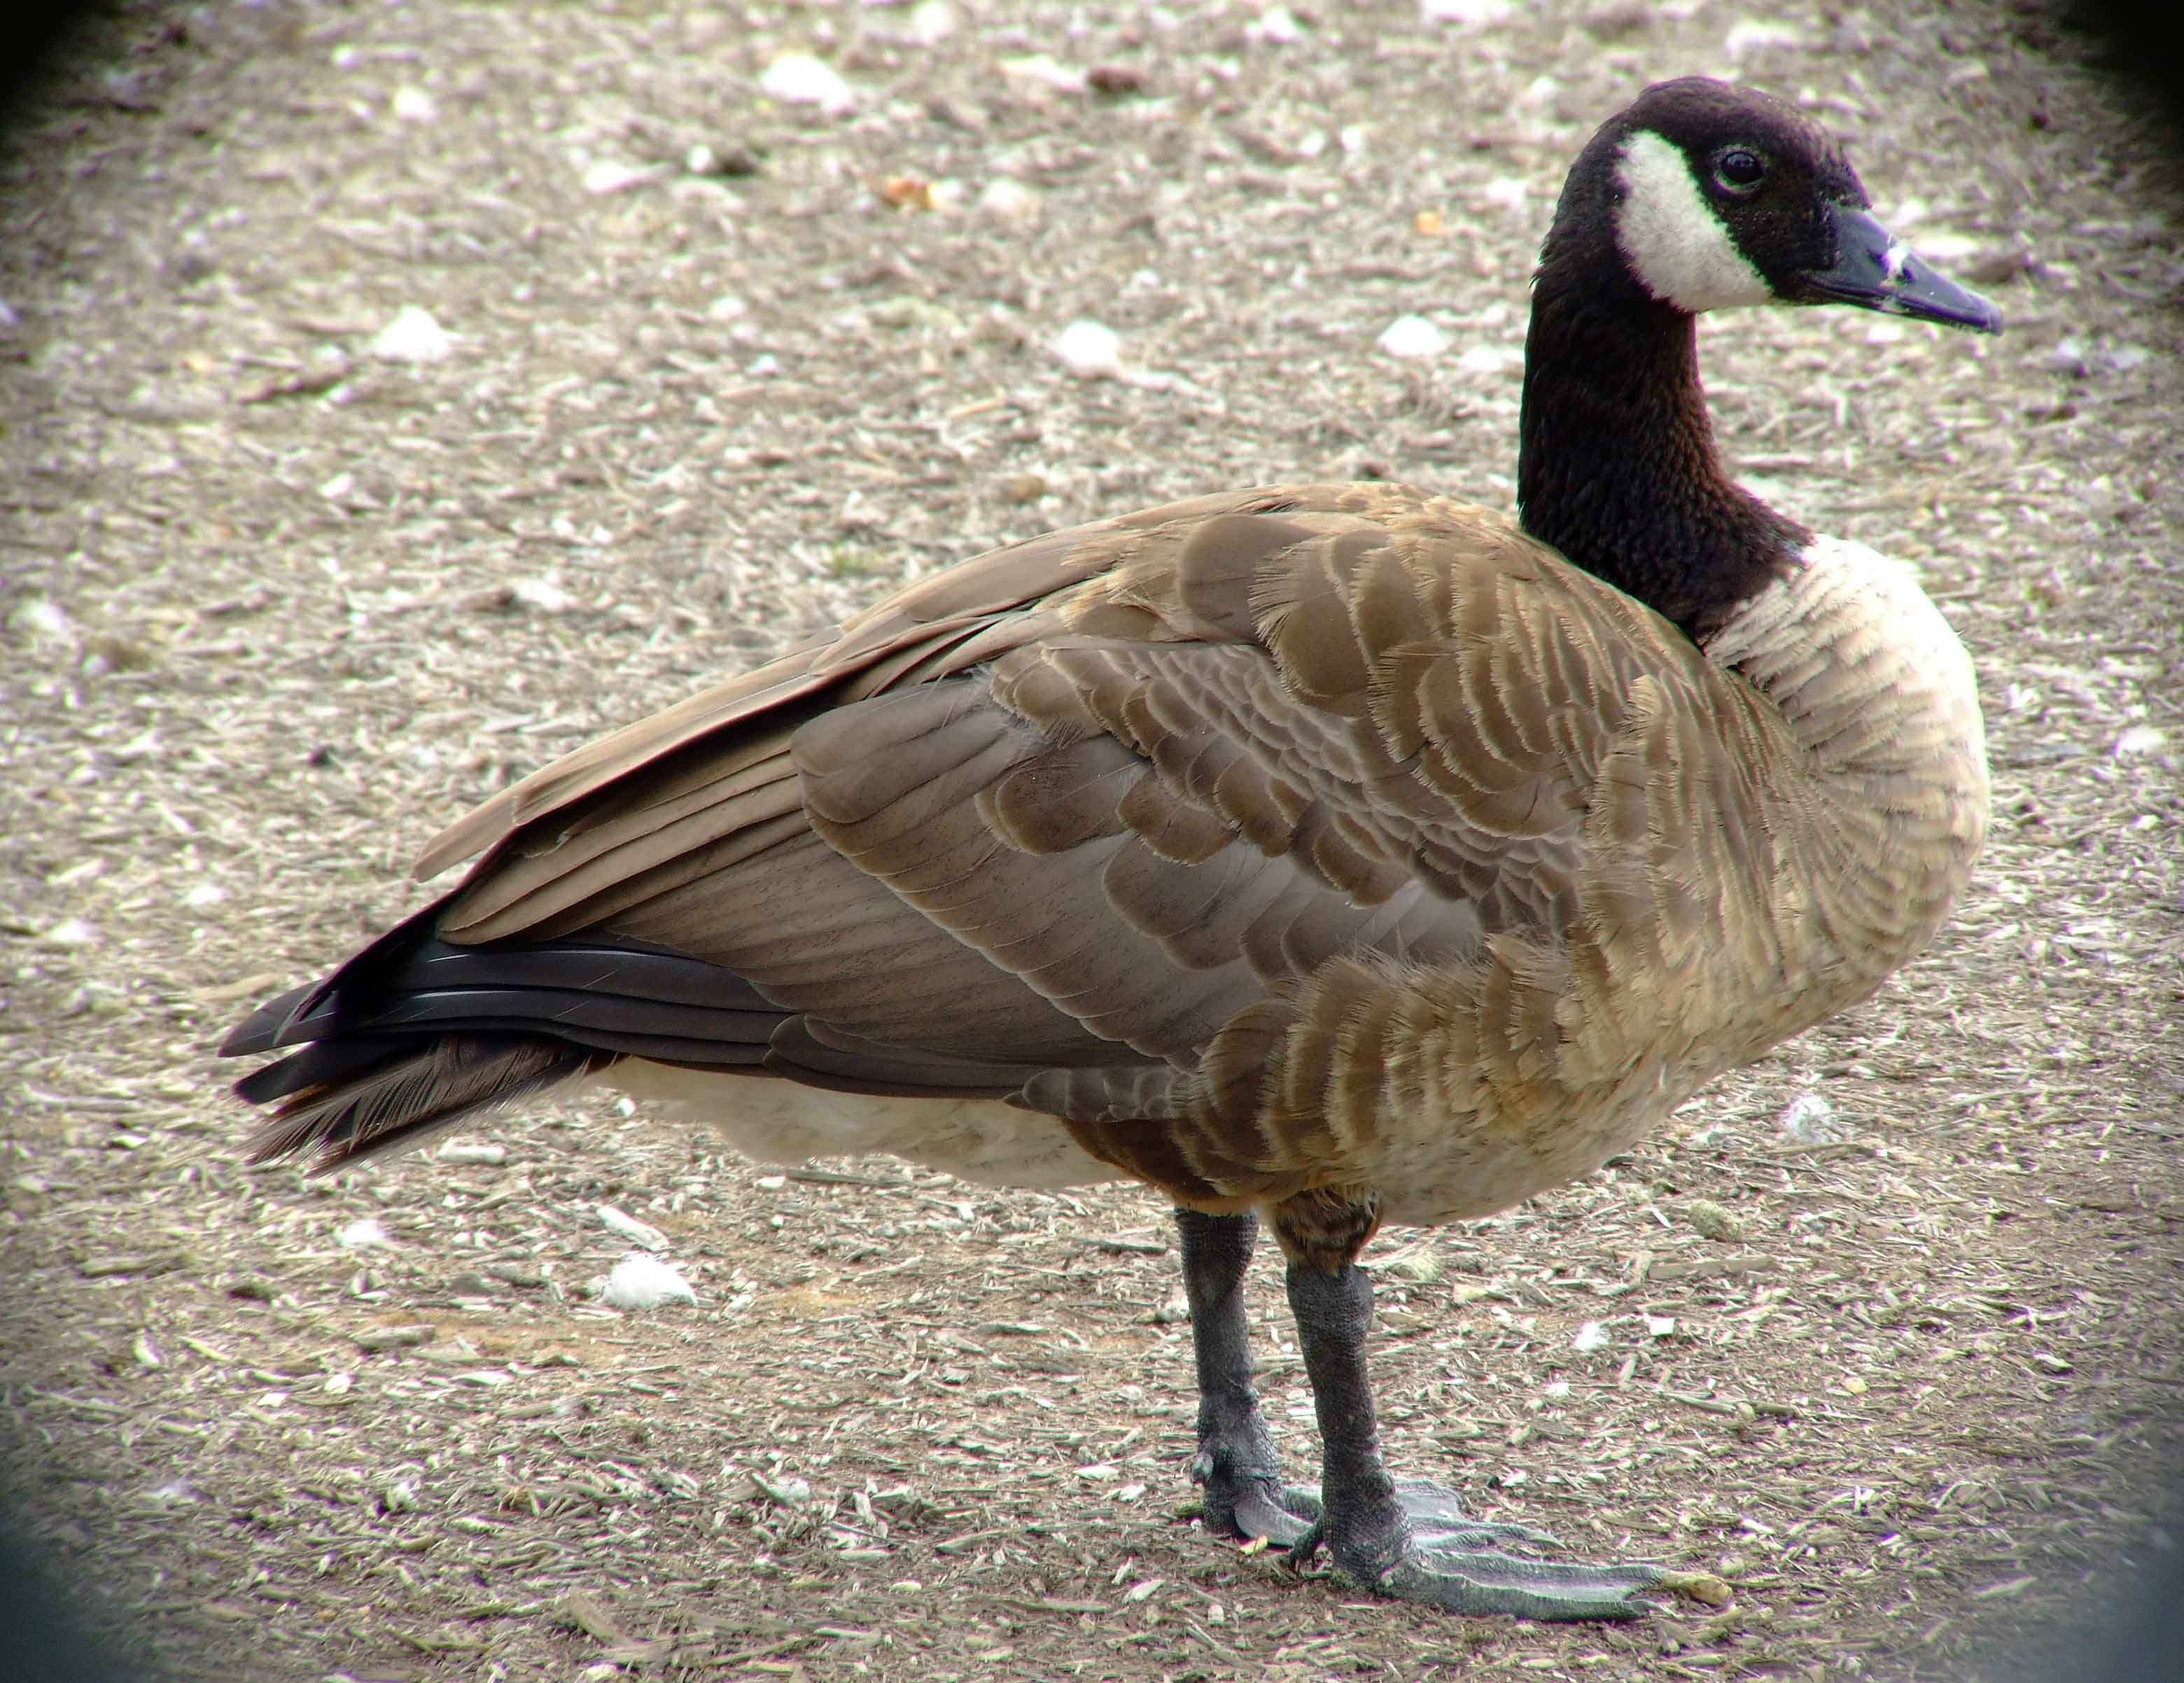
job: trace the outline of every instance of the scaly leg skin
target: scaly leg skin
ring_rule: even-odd
[[[1598,1565],[1540,1561],[1505,1552],[1500,1541],[1550,1542],[1524,1528],[1484,1525],[1466,1518],[1452,1494],[1428,1482],[1392,1480],[1383,1464],[1362,1350],[1373,1307],[1370,1281],[1351,1262],[1331,1271],[1312,1262],[1291,1261],[1286,1280],[1323,1441],[1323,1511],[1319,1524],[1291,1547],[1295,1559],[1324,1546],[1340,1571],[1365,1588],[1463,1613],[1513,1615],[1553,1620],[1631,1619],[1650,1610],[1641,1594],[1680,1592],[1719,1606],[1729,1598],[1726,1585],[1707,1574],[1676,1572],[1648,1563]]]
[[[1316,1494],[1283,1485],[1277,1456],[1253,1388],[1241,1285],[1257,1234],[1254,1215],[1211,1215],[1178,1207],[1177,1213],[1185,1293],[1190,1307],[1201,1402],[1198,1420],[1199,1446],[1191,1475],[1204,1489],[1203,1522],[1213,1533],[1246,1540],[1262,1537],[1280,1546],[1294,1544],[1309,1534],[1320,1512]]]
[[[1193,1479],[1205,1489],[1202,1520],[1214,1533],[1246,1541],[1262,1538],[1306,1559],[1319,1546],[1323,1507],[1318,1485],[1286,1485],[1252,1385],[1247,1325],[1240,1290],[1256,1242],[1258,1223],[1253,1214],[1210,1215],[1179,1207],[1176,1212],[1201,1398]],[[1424,1480],[1402,1480],[1396,1485],[1414,1530],[1453,1546],[1518,1541],[1554,1547],[1555,1539],[1519,1525],[1484,1525],[1464,1516],[1453,1495]]]

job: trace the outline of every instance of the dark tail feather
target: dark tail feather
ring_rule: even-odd
[[[271,1104],[310,1089],[330,1089],[419,1050],[428,1042],[422,1039],[397,1041],[376,1038],[317,1041],[237,1081],[232,1089],[237,1096],[253,1105]]]
[[[281,1043],[281,1034],[299,1013],[298,1010],[324,984],[314,984],[289,990],[262,1004],[230,1033],[219,1048],[220,1056],[229,1056],[269,1050]]]
[[[234,1091],[247,1102],[276,1107],[248,1143],[252,1161],[265,1162],[311,1150],[317,1173],[410,1145],[485,1108],[511,1101],[632,1056],[701,1067],[758,1069],[786,1012],[733,971],[644,943],[567,939],[467,948],[432,936],[430,908],[353,957],[329,978],[266,1001],[233,1030],[220,1049],[226,1056],[299,1049],[238,1081]]]
[[[263,1162],[312,1150],[312,1173],[321,1173],[410,1146],[485,1108],[515,1101],[612,1062],[615,1056],[538,1038],[485,1034],[448,1034],[316,1044],[238,1083],[237,1094],[260,1102],[280,1092],[275,1113],[252,1134],[247,1147],[251,1162]]]

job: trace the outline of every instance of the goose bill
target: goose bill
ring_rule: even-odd
[[[2003,326],[2002,313],[1991,301],[1943,277],[1870,215],[1846,206],[1832,205],[1828,211],[1836,241],[1836,258],[1830,266],[1805,276],[1814,302],[1849,304],[1862,308],[1996,334]]]

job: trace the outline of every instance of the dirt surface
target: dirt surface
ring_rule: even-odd
[[[5,164],[0,320],[0,755],[2,1383],[12,1499],[76,1580],[187,1675],[224,1678],[1054,1677],[1990,1678],[2025,1632],[2103,1608],[2120,1569],[2159,1552],[2180,1360],[2184,599],[2179,220],[2148,183],[2155,138],[2027,8],[1737,6],[1546,5],[1443,25],[1408,3],[1301,7],[315,5],[119,12],[51,92]],[[1834,311],[1708,321],[1702,349],[1721,430],[1745,474],[1801,518],[1914,560],[1977,655],[1993,735],[1997,818],[1982,876],[1937,947],[1877,997],[1686,1106],[1658,1144],[1500,1219],[1382,1239],[1376,1369],[1392,1457],[1593,1556],[1627,1552],[1729,1576],[1737,1601],[1613,1629],[1464,1622],[1372,1600],[1208,1537],[1184,1516],[1194,1392],[1164,1210],[1142,1194],[997,1195],[883,1162],[765,1171],[685,1129],[578,1101],[476,1127],[443,1154],[318,1182],[242,1167],[212,1043],[263,992],[315,973],[418,901],[407,861],[448,817],[551,755],[806,634],[900,582],[1002,540],[1165,498],[1278,478],[1390,474],[1507,503],[1528,269],[1567,161],[1596,121],[1658,75],[1732,70],[1808,101],[1847,137],[1884,214],[2009,313],[1992,343]],[[1271,1262],[1255,1286],[1264,1393],[1295,1468],[1313,1464],[1308,1397]],[[591,1294],[633,1241],[603,1205],[652,1228],[697,1301],[624,1315]],[[765,98],[757,79],[788,50],[817,52],[855,92],[835,113]],[[1050,347],[1080,316],[1119,332],[1123,378],[1072,377]],[[1406,312],[1440,327],[1440,356],[1399,361],[1375,343]]]

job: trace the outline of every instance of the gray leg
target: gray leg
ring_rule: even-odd
[[[1184,1289],[1190,1307],[1201,1402],[1193,1479],[1205,1488],[1204,1521],[1217,1534],[1289,1544],[1305,1535],[1318,1504],[1284,1488],[1274,1449],[1253,1387],[1241,1286],[1257,1233],[1257,1221],[1252,1214],[1219,1216],[1178,1208]]]
[[[1453,1494],[1428,1482],[1391,1479],[1381,1458],[1363,1349],[1373,1310],[1371,1282],[1352,1262],[1332,1271],[1312,1262],[1291,1262],[1287,1285],[1315,1402],[1324,1452],[1321,1523],[1294,1547],[1300,1557],[1323,1545],[1341,1572],[1362,1585],[1397,1598],[1426,1602],[1457,1613],[1511,1614],[1546,1619],[1629,1619],[1647,1611],[1640,1592],[1677,1591],[1709,1601],[1726,1601],[1726,1586],[1704,1574],[1673,1573],[1652,1564],[1565,1564],[1513,1555],[1498,1546],[1505,1542],[1552,1543],[1523,1527],[1481,1524],[1465,1517]]]

